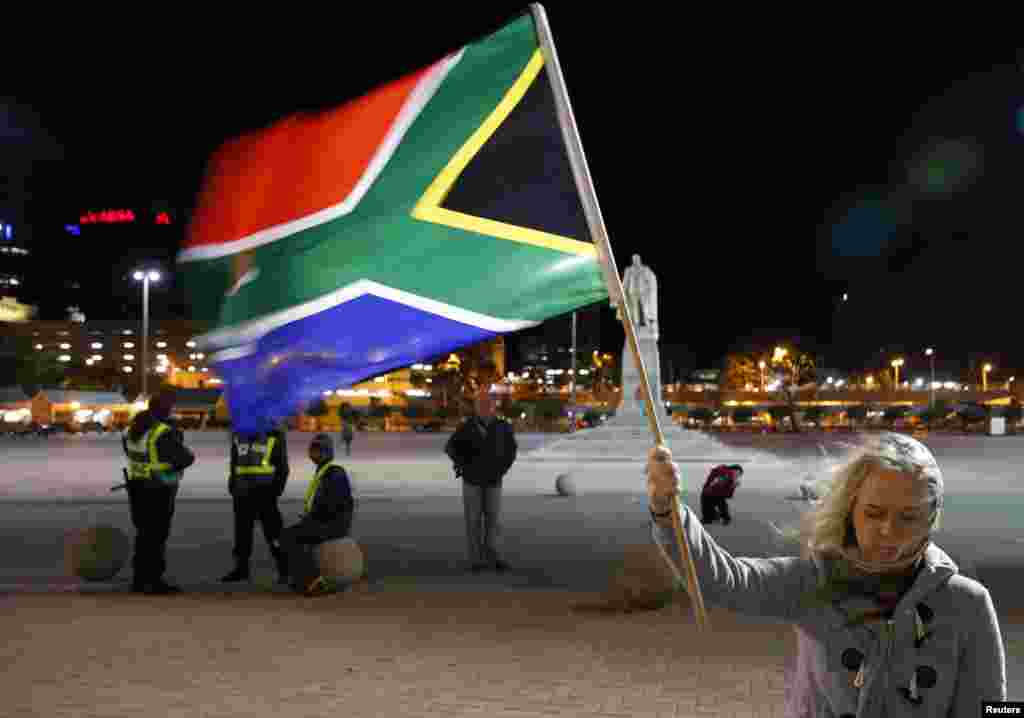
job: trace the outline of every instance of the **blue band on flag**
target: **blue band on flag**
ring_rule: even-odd
[[[371,295],[366,295],[288,324],[268,333],[235,358],[215,362],[215,368],[226,384],[225,395],[235,432],[254,433],[269,431],[283,419],[297,414],[326,391],[350,386],[364,379],[495,337],[496,333],[439,316],[410,306]]]

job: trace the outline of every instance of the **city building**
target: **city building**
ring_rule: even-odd
[[[682,391],[705,392],[711,392],[718,391],[722,372],[718,369],[703,369],[690,372],[678,386],[678,390]]]
[[[29,304],[25,299],[26,291],[32,288],[27,284],[30,273],[30,249],[21,242],[13,224],[0,218],[0,322],[20,322],[31,318],[36,313],[36,307]]]
[[[167,202],[120,197],[94,200],[85,196],[74,203],[52,209],[52,222],[35,224],[32,228],[33,255],[41,255],[45,251],[60,252],[61,262],[45,263],[42,256],[35,256],[27,272],[28,298],[39,307],[38,318],[50,320],[64,319],[72,306],[89,318],[141,315],[141,284],[132,280],[133,271],[143,266],[162,271],[169,279],[152,286],[149,299],[151,316],[185,318],[189,313],[181,284],[168,277],[174,266],[174,255],[183,235],[183,211]]]
[[[0,334],[4,350],[39,357],[40,374],[38,386],[26,388],[44,393],[54,408],[36,411],[57,423],[71,423],[75,411],[106,409],[115,413],[114,420],[121,421],[138,408],[134,403],[141,393],[141,372],[148,369],[147,384],[150,392],[163,382],[179,388],[176,414],[190,426],[204,425],[212,416],[222,422],[229,420],[229,408],[221,398],[223,382],[209,362],[209,357],[196,346],[195,337],[208,330],[209,324],[192,320],[160,319],[151,321],[144,363],[140,320],[92,320],[81,316],[78,320],[38,320],[3,324]],[[376,402],[399,410],[417,399],[435,403],[450,391],[449,399],[460,393],[463,387],[452,383],[451,369],[461,369],[461,361],[455,353],[428,363],[420,363],[373,378],[350,387],[341,387],[323,392],[329,415],[320,419],[326,429],[337,422],[337,409],[343,402],[363,411]],[[506,367],[504,338],[499,337],[469,348],[478,360],[492,362],[499,373]],[[21,411],[45,400],[24,395],[23,389],[13,388],[0,410]],[[0,377],[0,384],[15,385],[16,376]],[[66,401],[65,392],[92,392]]]
[[[62,382],[71,388],[111,391],[140,388],[144,353],[150,386],[154,386],[163,381],[179,387],[196,389],[215,388],[222,383],[208,365],[206,355],[196,349],[194,337],[206,330],[207,324],[190,320],[155,320],[150,323],[148,345],[143,352],[140,320],[87,320],[36,320],[4,325],[3,338],[15,343],[18,351],[31,352],[38,356],[43,364],[62,367]]]

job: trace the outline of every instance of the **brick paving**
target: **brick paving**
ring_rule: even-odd
[[[167,599],[126,595],[8,594],[0,628],[7,639],[0,651],[0,664],[7,665],[4,716],[128,716],[144,711],[166,715],[223,716],[257,713],[279,716],[430,716],[582,716],[652,718],[684,716],[782,717],[784,660],[795,649],[788,626],[738,624],[728,612],[712,610],[713,632],[701,636],[685,606],[627,615],[599,615],[574,612],[571,605],[594,597],[558,591],[430,593],[385,590],[312,599],[250,593],[186,595]]]
[[[466,575],[461,500],[451,478],[409,463],[378,487],[382,465],[357,466],[355,483],[365,489],[354,527],[376,579],[371,592],[311,599],[244,586],[227,588],[215,581],[230,565],[232,512],[223,492],[223,461],[208,455],[178,505],[168,551],[168,577],[189,589],[183,597],[155,598],[126,594],[130,567],[96,596],[63,593],[76,586],[60,579],[63,533],[70,527],[100,522],[132,531],[123,495],[109,495],[106,474],[117,458],[97,442],[61,453],[63,464],[26,455],[23,470],[9,467],[0,500],[0,662],[4,702],[0,715],[115,718],[143,714],[183,716],[531,716],[782,716],[784,667],[796,649],[791,628],[742,618],[709,606],[713,630],[702,636],[685,606],[619,616],[572,612],[568,606],[594,600],[626,546],[650,541],[642,489],[559,498],[535,489],[510,491],[504,503],[504,550],[514,568],[504,577]],[[1010,698],[1024,699],[1024,615],[1019,614],[1020,494],[1014,486],[983,505],[976,496],[958,493],[939,544],[957,558],[975,556],[977,572],[991,590],[1007,637]],[[715,539],[737,556],[777,555],[768,523],[791,521],[796,513],[782,497],[795,479],[758,471],[734,503],[731,527],[712,527]],[[100,487],[92,503],[64,501],[60,483]],[[262,580],[272,576],[272,563],[261,536],[255,537],[254,574]],[[289,522],[299,510],[299,501],[287,497],[282,507]],[[981,456],[962,468],[972,478]],[[998,467],[1017,465],[1001,454]],[[952,470],[946,486],[952,493],[956,474]],[[290,489],[301,494],[301,477]],[[20,455],[11,448],[8,464]]]

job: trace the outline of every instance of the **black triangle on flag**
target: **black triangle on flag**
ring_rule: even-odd
[[[546,73],[542,71],[533,80],[524,96],[461,173],[441,205],[445,209],[540,231],[583,242],[592,242],[558,122],[554,97]]]

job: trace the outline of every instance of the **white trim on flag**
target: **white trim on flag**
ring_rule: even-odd
[[[180,252],[177,259],[179,263],[191,261],[214,259],[250,250],[347,215],[353,211],[388,163],[410,127],[435,94],[447,76],[463,57],[465,48],[435,64],[420,80],[408,97],[362,175],[347,197],[339,204],[324,209],[296,220],[265,229],[243,238],[225,243],[208,244],[186,249]]]
[[[394,288],[368,280],[360,280],[307,302],[263,317],[213,331],[195,338],[196,345],[207,350],[232,349],[245,352],[244,345],[251,345],[270,332],[287,324],[307,318],[363,296],[372,295],[414,308],[444,318],[491,332],[502,334],[537,326],[540,322],[528,320],[506,320],[478,313]],[[237,354],[229,358],[238,358],[246,354]]]

